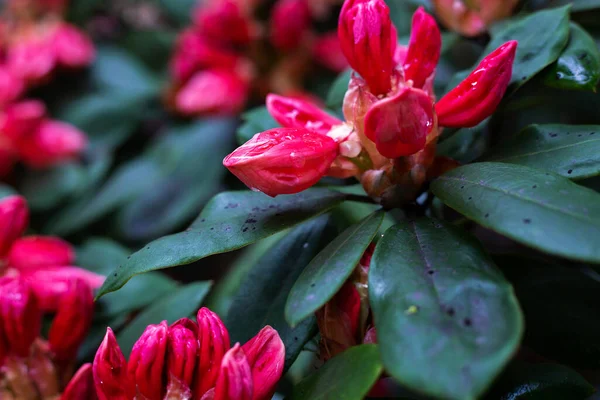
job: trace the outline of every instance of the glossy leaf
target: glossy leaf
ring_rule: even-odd
[[[371,264],[369,276],[369,294],[382,360],[387,372],[410,389],[437,397],[457,399],[475,399],[487,389],[518,348],[523,329],[522,316],[512,288],[477,241],[459,229],[440,221],[423,218],[415,221],[402,222],[389,229],[378,243]]]
[[[327,96],[326,103],[327,107],[334,109],[338,109],[342,107],[345,94],[348,89],[349,82],[352,74],[352,70],[348,69],[340,74],[332,84],[330,88]]]
[[[290,395],[285,400],[362,400],[379,377],[383,369],[380,361],[377,345],[366,344],[353,347],[333,358],[317,370],[297,384]]]
[[[110,275],[99,292],[99,296],[118,289],[134,276],[146,272],[191,263],[207,256],[237,249],[274,234],[324,212],[338,205],[344,198],[343,194],[325,189],[313,188],[298,194],[270,198],[261,193],[246,191],[220,193],[212,199],[189,229],[183,232],[163,237],[152,242],[134,254]]]
[[[596,125],[531,125],[516,135],[503,141],[497,148],[493,148],[490,154],[484,157],[486,161],[496,161],[527,166],[553,172],[571,179],[585,178],[600,174],[600,126]]]
[[[384,215],[383,211],[376,211],[357,224],[352,225],[336,238],[312,260],[302,272],[289,293],[285,309],[286,320],[293,326],[299,323],[310,316],[332,298],[352,273],[366,249],[373,239],[382,223]]]
[[[489,162],[472,164],[460,167],[445,174],[432,183],[431,189],[445,204],[485,227],[489,228],[524,244],[545,252],[569,258],[600,263],[600,195],[591,190],[577,185],[566,178],[552,173],[518,165]]]
[[[255,134],[274,128],[279,127],[279,125],[269,113],[265,106],[261,106],[250,110],[243,114],[242,116],[244,123],[238,128],[236,136],[238,144],[243,144],[252,138]]]

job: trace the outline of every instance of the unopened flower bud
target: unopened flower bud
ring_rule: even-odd
[[[46,115],[46,109],[43,102],[36,100],[27,100],[11,104],[4,109],[0,123],[0,136],[4,136],[13,141],[26,140],[28,135],[37,129]]]
[[[2,333],[8,345],[8,352],[21,357],[26,357],[29,355],[31,346],[34,341],[40,334],[42,315],[36,298],[33,292],[25,282],[18,278],[3,278],[0,282],[0,320]]]
[[[16,163],[18,159],[18,154],[16,150],[12,145],[5,140],[4,141],[0,134],[0,179],[1,179],[7,176],[12,172],[13,168]]]
[[[203,35],[212,41],[226,45],[245,45],[255,38],[258,32],[256,25],[252,19],[249,10],[247,6],[249,2],[242,2],[235,0],[220,0],[207,3],[199,8],[193,17],[194,23],[201,31]]]
[[[343,113],[346,120],[352,124],[358,131],[362,132],[364,125],[364,118],[367,112],[374,103],[378,101],[377,97],[372,94],[368,89],[363,79],[352,75],[347,92],[345,94],[343,104]]]
[[[413,14],[411,34],[408,50],[403,63],[405,79],[413,81],[413,87],[422,88],[429,77],[433,74],[438,63],[441,51],[441,35],[435,19],[424,11],[422,6]]]
[[[438,17],[443,24],[451,30],[458,32],[466,36],[476,36],[486,31],[487,27],[494,22],[510,16],[520,0],[432,0],[432,4]]]
[[[67,242],[57,237],[47,236],[27,236],[16,240],[13,244],[8,255],[8,259],[9,265],[22,271],[33,270],[41,267],[52,266],[50,267],[72,265],[75,259],[75,252],[73,247]]]
[[[277,0],[273,8],[269,23],[270,23],[270,41],[276,48],[285,51],[293,50],[301,44],[308,29],[311,21],[310,10],[305,0]]]
[[[238,343],[225,354],[221,364],[219,376],[215,387],[214,396],[214,400],[252,400],[257,398],[253,393],[253,375],[244,351]]]
[[[16,239],[24,233],[29,221],[29,212],[26,201],[22,196],[14,195],[0,199],[0,257],[5,256],[8,252]]]
[[[12,74],[30,84],[36,84],[45,80],[51,73],[55,65],[55,57],[51,43],[47,40],[42,40],[38,38],[20,40],[12,46],[8,48],[6,55],[6,64]]]
[[[62,394],[59,400],[93,400],[97,399],[93,378],[92,367],[92,363],[87,363],[82,365],[69,382]]]
[[[171,387],[171,380],[176,380],[190,388],[193,380],[195,371],[198,346],[198,327],[196,323],[186,318],[177,321],[169,327],[168,332],[167,363],[167,378]]]
[[[107,328],[107,332],[101,344],[96,353],[93,364],[93,373],[94,383],[99,400],[131,400],[135,398],[135,391],[134,387],[130,381],[127,372],[127,362],[116,340],[111,328]]]
[[[342,72],[349,66],[348,61],[342,51],[339,38],[336,32],[330,32],[316,38],[313,43],[312,52],[314,61],[335,72]]]
[[[198,334],[198,351],[199,357],[196,372],[196,378],[194,392],[195,396],[202,396],[210,389],[215,386],[219,374],[220,366],[225,354],[230,348],[230,341],[228,332],[225,326],[219,317],[213,312],[207,308],[203,307],[197,312]]]
[[[266,326],[255,336],[242,346],[244,352],[251,370],[254,386],[252,400],[267,400],[272,398],[277,383],[281,377],[285,361],[285,347],[277,331],[270,326]]]
[[[266,106],[268,111],[275,120],[284,127],[289,128],[304,128],[325,135],[335,126],[342,124],[342,121],[328,114],[315,105],[305,100],[281,96],[273,94],[269,94],[266,99]]]
[[[4,66],[0,66],[0,107],[6,106],[16,100],[23,92],[25,88],[24,82],[20,76],[12,72],[9,68]]]
[[[88,66],[93,60],[95,56],[95,51],[93,43],[84,33],[74,26],[66,23],[61,23],[56,29],[52,39],[52,43],[57,61],[60,65],[71,68],[78,68]]]
[[[148,325],[147,327],[133,347],[128,364],[128,373],[130,381],[134,383],[137,392],[149,400],[161,400],[164,394],[163,369],[165,365],[167,343],[168,339],[168,328],[166,320],[157,325]]]

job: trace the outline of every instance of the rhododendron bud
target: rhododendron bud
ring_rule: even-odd
[[[478,124],[493,113],[502,99],[511,79],[513,63],[517,47],[517,41],[509,41],[485,57],[470,75],[457,86],[438,101],[435,106],[435,110],[438,116],[438,122],[440,126],[453,127],[472,127]]]
[[[266,326],[255,336],[242,346],[252,373],[254,387],[252,400],[266,400],[271,399],[275,391],[275,387],[282,374],[285,361],[285,347],[278,333],[271,326]]]
[[[198,9],[194,16],[194,23],[201,31],[204,36],[214,41],[226,44],[244,45],[250,42],[257,34],[256,27],[243,3],[235,0],[221,0],[216,2],[212,2],[205,6]]]
[[[244,183],[253,190],[258,190],[272,197],[282,194],[291,194],[300,192],[316,184],[325,174],[338,153],[338,146],[334,140],[326,136],[307,129],[283,128],[276,128],[258,134],[225,158],[223,164]]]
[[[92,367],[92,363],[87,363],[82,365],[69,382],[62,394],[59,400],[92,400],[97,399],[93,378]]]
[[[55,65],[55,56],[51,44],[48,40],[41,40],[36,38],[34,39],[24,39],[17,42],[7,50],[6,63],[12,74],[26,81],[26,83],[38,83],[48,77]]]
[[[54,33],[52,40],[52,44],[54,48],[55,56],[59,64],[68,67],[73,68],[84,67],[90,64],[93,60],[95,56],[95,51],[93,43],[84,33],[74,26],[66,23],[61,23]]]
[[[316,132],[325,135],[330,131],[333,126],[342,124],[342,121],[326,113],[316,106],[307,101],[293,98],[289,98],[273,94],[269,94],[266,99],[266,106],[268,111],[275,120],[284,127],[291,128],[305,128]]]
[[[157,325],[148,325],[147,327],[133,347],[128,364],[128,373],[130,380],[135,385],[137,392],[149,400],[161,400],[164,393],[163,370],[165,364],[166,352],[168,337],[168,328],[166,320]]]
[[[286,51],[293,50],[301,44],[304,38],[305,33],[309,29],[311,20],[310,11],[306,0],[277,0],[273,8],[270,20],[270,41],[276,48]]]
[[[121,350],[111,329],[107,327],[107,332],[103,341],[97,351],[93,363],[93,373],[94,383],[99,400],[132,400],[135,396],[135,390],[128,377],[127,370],[127,362]]]
[[[58,311],[53,321],[48,334],[48,340],[50,348],[58,361],[70,361],[74,359],[78,349],[88,333],[92,320],[94,306],[92,289],[83,280],[77,279],[73,279],[68,282],[68,289],[61,298],[58,307]]]
[[[0,135],[0,179],[5,177],[10,174],[12,170],[18,159],[18,154],[14,148],[4,139]]]
[[[67,242],[57,237],[45,236],[28,236],[16,240],[13,244],[8,255],[8,259],[9,265],[22,271],[31,270],[47,266],[64,266],[71,265],[75,259],[75,252],[73,247]]]
[[[23,92],[25,88],[23,80],[19,76],[15,74],[8,68],[4,66],[0,66],[0,107],[4,106],[16,100]]]
[[[10,249],[16,239],[24,233],[29,221],[29,212],[26,201],[22,196],[14,195],[0,199],[0,257],[5,256]]]
[[[36,130],[46,116],[46,109],[43,102],[36,100],[26,100],[7,106],[4,110],[0,122],[0,135],[4,136],[13,141],[23,140],[27,139],[27,135]]]
[[[466,36],[475,36],[485,32],[487,26],[496,21],[510,16],[520,0],[432,0],[432,4],[438,17],[445,26]]]
[[[227,352],[222,361],[219,375],[214,392],[214,400],[252,400],[257,398],[253,396],[253,376],[245,354],[240,345],[237,344]]]
[[[33,292],[25,282],[17,278],[3,278],[0,282],[0,328],[8,346],[8,352],[25,358],[29,355],[31,346],[34,341],[40,334],[42,313],[39,308],[37,300]]]
[[[405,79],[413,81],[413,86],[417,88],[422,88],[429,77],[433,74],[438,63],[441,51],[441,35],[437,24],[432,16],[426,13],[421,6],[413,15],[411,34],[409,45],[403,64]]]
[[[388,7],[383,0],[363,0],[346,3],[340,15],[338,29],[338,33],[342,50],[353,69],[359,73],[366,81],[371,91],[376,95],[387,93],[391,87],[391,80],[394,69],[394,63],[393,58],[397,40],[396,31],[391,21]]]
[[[172,379],[176,379],[190,388],[193,380],[196,364],[196,359],[198,347],[198,327],[196,323],[186,318],[177,321],[168,328],[167,366],[169,385]]]
[[[408,87],[404,87],[395,94],[376,103],[370,108],[365,117],[365,135],[375,143],[380,154],[388,158],[395,158],[413,154],[423,149],[426,143],[427,136],[434,127],[434,116],[432,100],[424,91]]]
[[[194,392],[195,396],[201,396],[207,392],[210,388],[214,387],[218,377],[221,361],[226,353],[230,348],[230,341],[228,332],[222,321],[215,313],[204,307],[199,310],[197,315],[198,329],[198,353],[199,355]]]
[[[348,61],[342,51],[339,38],[336,32],[330,32],[316,38],[313,43],[312,52],[314,60],[325,67],[335,72],[341,72],[349,66]]]

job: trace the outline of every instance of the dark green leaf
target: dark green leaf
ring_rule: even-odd
[[[177,36],[176,31],[167,31],[161,28],[154,30],[134,30],[127,33],[123,41],[123,45],[130,53],[135,55],[143,61],[145,65],[158,72],[165,72],[168,66]]]
[[[237,140],[239,144],[243,144],[252,138],[256,134],[280,126],[269,113],[265,106],[261,106],[248,111],[242,115],[244,122],[237,130]]]
[[[127,259],[127,257],[131,252],[130,250],[116,242],[106,238],[90,238],[81,247],[77,249],[77,265],[102,275],[108,275],[117,266]]]
[[[552,8],[560,6],[568,5],[572,5],[572,11],[577,12],[586,11],[595,9],[600,8],[600,0],[529,0],[528,6],[534,9],[543,8]]]
[[[449,137],[439,143],[437,150],[437,154],[449,157],[463,163],[467,163],[471,162],[484,154],[489,145],[490,138],[488,126],[489,118],[474,127],[470,128],[462,128],[455,132]]]
[[[339,75],[333,83],[331,87],[327,96],[326,103],[327,106],[332,109],[338,109],[342,107],[345,94],[348,89],[348,85],[352,74],[352,69],[348,69]]]
[[[190,18],[193,12],[194,8],[198,3],[196,0],[157,0],[162,9],[177,23],[182,26],[186,25],[190,22]]]
[[[382,367],[379,357],[377,345],[367,344],[353,347],[333,358],[316,371],[295,386],[291,395],[285,400],[362,400],[379,377],[382,371]]]
[[[74,162],[70,162],[42,170],[31,170],[27,172],[22,181],[20,189],[23,194],[27,199],[28,203],[32,210],[40,211],[47,210],[54,207],[75,191],[77,187],[81,183],[83,172],[80,166]]]
[[[527,166],[550,171],[571,179],[584,178],[600,174],[600,126],[594,125],[531,125],[516,135],[503,141],[499,147],[492,149],[491,153],[485,157],[485,161],[496,161]]]
[[[324,305],[339,290],[355,268],[364,252],[371,242],[378,231],[384,216],[384,212],[378,211],[369,215],[359,223],[349,227],[316,256],[301,273],[291,290],[285,308],[285,318],[293,326],[307,318]]]
[[[295,195],[286,195],[270,198],[263,194],[247,191],[221,193],[212,199],[189,229],[183,232],[157,239],[135,253],[109,276],[100,290],[99,296],[118,289],[134,276],[146,272],[191,263],[207,256],[237,249],[274,234],[324,212],[338,205],[345,198],[344,194],[320,188],[314,188]]]
[[[372,259],[369,277],[369,295],[383,363],[387,371],[400,382],[412,389],[432,396],[456,399],[474,399],[484,392],[518,348],[523,329],[522,315],[511,287],[476,240],[457,228],[439,221],[422,218],[416,221],[407,221],[390,228],[379,242]]]
[[[593,191],[577,185],[562,176],[518,165],[489,162],[472,164],[460,167],[445,174],[432,183],[431,189],[444,203],[478,223],[522,243],[548,253],[585,261],[600,262],[600,196]]]

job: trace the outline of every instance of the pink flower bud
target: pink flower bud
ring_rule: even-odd
[[[235,0],[221,0],[211,2],[199,8],[193,17],[194,23],[200,30],[203,35],[213,41],[227,45],[243,45],[247,44],[257,36],[257,29],[244,2],[240,2]]]
[[[82,365],[69,382],[62,394],[59,400],[83,400],[81,399],[92,400],[97,399],[93,378],[92,367],[92,363],[87,363]]]
[[[466,36],[476,36],[486,31],[487,27],[492,23],[510,16],[520,0],[432,0],[432,4],[438,17],[443,24],[451,30],[456,31]]]
[[[68,289],[60,299],[58,307],[58,311],[51,325],[48,336],[48,340],[50,348],[55,355],[56,359],[62,362],[68,362],[75,359],[76,354],[79,347],[85,338],[90,328],[92,321],[94,306],[92,290],[83,280],[77,279],[73,279],[68,282]]]
[[[4,178],[12,172],[13,168],[16,163],[18,159],[18,154],[14,148],[5,140],[0,136],[0,179]],[[2,247],[1,243],[0,247]]]
[[[313,44],[312,51],[313,57],[316,62],[335,72],[341,72],[349,66],[348,61],[342,51],[339,38],[336,32],[330,32],[316,38]]]
[[[148,325],[147,327],[133,347],[128,365],[128,372],[129,378],[135,385],[137,392],[149,400],[161,400],[164,394],[163,369],[165,365],[166,352],[168,337],[168,328],[166,320],[157,325]]]
[[[6,56],[6,64],[13,75],[24,80],[27,83],[35,84],[44,80],[49,76],[53,69],[56,61],[53,49],[51,43],[47,40],[42,40],[35,38],[33,39],[24,39],[19,41],[12,46],[8,48]]]
[[[330,131],[333,126],[342,124],[342,121],[326,113],[316,106],[305,100],[301,100],[296,98],[288,98],[273,94],[269,94],[266,99],[266,106],[268,111],[275,120],[284,127],[289,128],[304,128],[325,135]]]
[[[168,378],[169,382],[174,379],[178,380],[189,388],[191,387],[194,376],[198,346],[198,327],[196,323],[186,318],[177,321],[169,327],[168,334],[167,361]]]
[[[6,106],[17,99],[23,92],[25,88],[23,80],[21,79],[19,75],[15,74],[8,68],[4,66],[0,66],[0,107]]]
[[[34,341],[40,334],[42,315],[34,294],[27,284],[19,278],[3,278],[0,282],[0,321],[3,335],[8,345],[8,351],[21,357],[26,357],[29,355],[31,346]]]
[[[84,33],[74,26],[66,23],[61,23],[57,28],[53,35],[52,42],[54,49],[55,56],[60,65],[71,68],[78,68],[87,66],[92,62],[95,56],[95,49],[93,43]]]
[[[434,127],[434,116],[432,100],[423,90],[408,87],[404,87],[392,96],[384,99],[376,103],[370,108],[365,117],[365,135],[375,143],[380,154],[388,158],[395,158],[413,154],[423,149],[426,143],[427,136]]]
[[[408,50],[403,65],[406,80],[413,80],[413,86],[417,88],[422,88],[429,77],[433,74],[438,63],[441,51],[441,35],[435,19],[424,11],[423,7],[419,7],[417,11],[413,14],[411,35]]]
[[[83,133],[73,126],[69,124],[52,120],[45,120],[39,126],[37,130],[33,132],[27,140],[21,141],[18,145],[19,151],[23,162],[34,168],[43,168],[76,158],[87,146],[87,138]]]
[[[14,195],[0,199],[0,257],[5,256],[8,252],[16,239],[24,233],[29,221],[29,211],[26,201],[22,196]]]
[[[225,354],[230,348],[230,341],[228,331],[219,317],[213,312],[207,308],[202,307],[197,313],[198,331],[198,354],[199,352],[198,366],[196,370],[196,379],[194,391],[195,396],[200,397],[216,384],[222,360]]]
[[[435,106],[435,110],[438,116],[438,122],[440,126],[453,127],[472,127],[478,124],[493,113],[500,102],[511,80],[513,63],[517,47],[517,41],[509,41],[485,57],[470,75],[457,86],[438,101]]]
[[[219,376],[216,385],[214,395],[214,400],[252,400],[258,398],[253,395],[253,376],[247,359],[245,353],[238,343],[225,354],[221,364]]]
[[[231,71],[223,70],[206,70],[197,73],[191,77],[189,81],[182,87],[176,95],[175,101],[175,105],[178,111],[186,115],[214,114],[219,115],[235,114],[243,108],[246,102],[249,90],[247,82]]]
[[[338,147],[335,141],[327,136],[306,129],[284,128],[276,128],[258,134],[225,158],[223,164],[244,183],[253,190],[258,190],[270,196],[274,197],[280,194],[291,194],[300,192],[314,185],[324,176],[337,155]]]
[[[45,236],[28,236],[16,240],[13,244],[8,255],[8,261],[10,266],[23,271],[36,269],[41,267],[52,266],[50,267],[71,265],[75,259],[75,252],[73,247],[67,242],[57,237]]]
[[[265,326],[260,332],[246,343],[242,347],[245,354],[252,373],[253,385],[254,387],[252,400],[267,400],[271,399],[275,391],[275,387],[282,375],[285,361],[285,347],[279,335],[276,330],[269,326]]]
[[[107,328],[107,332],[101,344],[96,353],[93,364],[93,373],[94,383],[99,400],[132,400],[135,396],[135,390],[127,374],[127,362],[116,340],[111,328]]]
[[[299,46],[305,38],[305,35],[309,28],[311,21],[310,10],[305,0],[277,0],[273,8],[270,20],[270,41],[276,48],[285,51],[293,50]]]
[[[357,1],[347,1],[340,15],[338,33],[342,50],[353,69],[359,73],[366,81],[372,93],[376,95],[385,94],[391,89],[391,80],[394,69],[393,58],[397,41],[395,28],[391,22],[389,9],[383,0],[361,0]]]
[[[27,140],[28,135],[37,129],[46,115],[46,109],[43,102],[36,100],[26,100],[20,102],[11,104],[5,108],[0,121],[0,131],[2,135],[15,142],[22,140]]]

